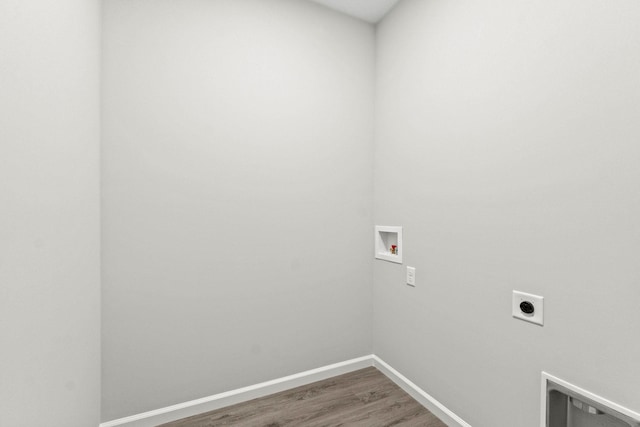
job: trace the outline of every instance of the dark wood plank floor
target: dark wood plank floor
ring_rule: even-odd
[[[158,427],[206,427],[229,426],[267,427],[384,427],[390,426],[407,427],[445,427],[447,426],[375,368],[368,368],[228,407],[165,424]]]

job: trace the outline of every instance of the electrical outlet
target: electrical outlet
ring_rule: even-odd
[[[512,298],[512,316],[515,318],[543,326],[544,322],[544,297],[530,294],[514,290]]]
[[[416,269],[413,267],[407,267],[406,274],[406,281],[407,285],[409,285],[415,287],[415,277]]]

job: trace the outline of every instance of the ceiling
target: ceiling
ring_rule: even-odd
[[[333,9],[355,17],[371,23],[377,23],[390,9],[394,7],[399,0],[310,0]]]

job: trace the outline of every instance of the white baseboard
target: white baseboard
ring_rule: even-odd
[[[277,379],[198,399],[143,413],[102,423],[98,427],[115,427],[119,426],[134,427],[153,427],[166,423],[250,400],[329,378],[339,375],[368,367],[373,366],[373,356],[369,355],[358,358],[334,364],[288,376]]]
[[[470,425],[434,398],[404,376],[378,357],[373,354],[374,366],[377,368],[416,400],[450,427],[471,427]]]
[[[375,355],[369,355],[358,358],[334,364],[238,389],[131,416],[102,423],[98,427],[151,427],[232,405],[311,383],[372,366],[374,366],[450,427],[472,427],[427,393]]]

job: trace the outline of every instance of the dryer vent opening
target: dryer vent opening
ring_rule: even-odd
[[[633,416],[632,411],[623,411],[631,414],[625,414],[605,403],[611,403],[603,399],[599,399],[591,393],[583,394],[566,386],[549,379],[546,379],[546,422],[545,427],[640,427],[640,418]]]

